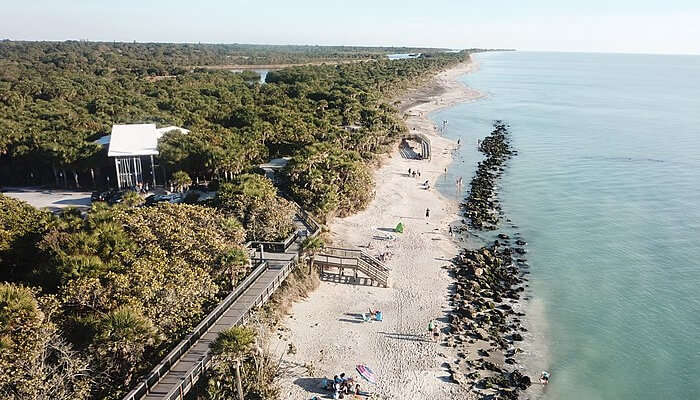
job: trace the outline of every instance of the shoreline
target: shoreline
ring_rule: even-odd
[[[399,107],[409,130],[423,133],[432,139],[432,161],[403,159],[396,147],[374,172],[376,196],[365,210],[345,218],[336,218],[329,225],[334,246],[366,247],[372,242],[371,254],[390,251],[393,255],[386,263],[391,270],[391,288],[383,288],[324,282],[306,299],[294,304],[272,341],[273,348],[287,348],[291,345],[296,350],[283,355],[279,376],[283,398],[306,399],[318,393],[318,379],[343,372],[355,377],[355,364],[365,364],[373,369],[378,378],[379,385],[371,385],[361,382],[363,389],[372,391],[382,398],[430,399],[474,398],[467,389],[451,382],[445,364],[454,360],[458,349],[444,346],[427,339],[427,324],[433,318],[441,330],[447,330],[453,309],[449,302],[455,282],[446,268],[461,250],[459,243],[448,235],[448,225],[460,219],[459,201],[445,196],[436,189],[426,190],[420,185],[427,179],[433,186],[453,161],[454,141],[439,135],[429,117],[432,112],[460,103],[474,100],[484,95],[460,83],[456,78],[474,70],[476,64],[471,61],[440,72],[427,83],[404,94]],[[385,317],[382,322],[363,323],[357,316],[369,308],[381,309]],[[381,240],[400,221],[407,227],[403,234],[394,234],[397,240]],[[408,168],[421,171],[421,178],[408,177]],[[425,217],[426,208],[430,208],[430,218]]]

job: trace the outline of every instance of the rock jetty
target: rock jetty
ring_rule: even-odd
[[[524,314],[515,310],[526,282],[525,272],[521,270],[525,260],[519,257],[526,253],[525,242],[517,233],[515,239],[518,247],[511,247],[509,234],[499,233],[493,242],[480,248],[463,250],[451,266],[456,285],[451,302],[453,309],[446,344],[459,350],[458,357],[448,368],[454,381],[473,390],[481,399],[518,399],[520,392],[531,386],[531,380],[518,369],[515,357],[521,350],[518,346],[523,339],[522,332],[526,331],[521,321]],[[507,125],[497,120],[490,135],[481,142],[480,149],[487,157],[479,165],[469,195],[463,205],[470,228],[478,230],[496,230],[502,214],[494,188],[506,162],[514,153],[510,148]]]
[[[501,121],[496,121],[492,133],[480,142],[479,149],[486,157],[483,161],[479,162],[475,175],[470,184],[470,193],[461,206],[471,228],[485,230],[495,230],[502,214],[500,205],[495,193],[496,182],[503,172],[504,163],[514,154],[510,147],[508,126]]]

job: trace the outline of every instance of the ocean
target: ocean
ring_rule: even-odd
[[[512,144],[519,154],[510,161],[499,186],[504,216],[504,232],[520,232],[528,243],[529,281],[527,307],[529,325],[524,363],[535,380],[543,368],[553,374],[549,386],[529,391],[532,398],[580,400],[613,399],[623,400],[700,399],[700,56],[509,52],[476,54],[479,70],[462,78],[467,85],[486,94],[483,99],[442,110],[431,115],[437,126],[447,119],[446,135],[462,143],[455,160],[438,187],[446,195],[463,198],[453,182],[463,175],[466,188],[482,155],[476,151],[476,141],[490,133],[492,121],[500,118],[511,125]],[[492,234],[479,235],[486,241]]]

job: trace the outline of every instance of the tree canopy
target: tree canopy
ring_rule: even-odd
[[[19,368],[33,368],[37,365],[52,366],[53,361],[29,357],[29,366],[24,367],[16,361],[27,352],[51,354],[50,349],[62,345],[68,355],[80,350],[82,356],[61,361],[92,370],[90,382],[80,382],[82,390],[94,397],[102,398],[128,388],[135,376],[191,329],[213,305],[248,272],[247,253],[242,246],[245,234],[239,222],[210,207],[167,203],[152,207],[110,207],[98,202],[86,216],[70,211],[49,219],[36,209],[25,224],[18,224],[14,215],[0,212],[0,226],[9,231],[6,237],[26,236],[28,231],[39,236],[22,247],[15,248],[14,269],[3,268],[0,280],[18,282],[0,287],[0,359],[14,360]],[[51,317],[42,312],[32,291],[17,285],[29,284],[39,288],[55,303]],[[0,202],[13,210],[30,211],[20,202],[0,195]],[[37,369],[37,380],[48,379]]]
[[[293,219],[296,211],[292,203],[277,195],[277,189],[271,181],[265,177],[254,174],[245,174],[238,177],[234,183],[224,183],[219,187],[214,203],[223,212],[236,218],[242,223],[246,230],[248,240],[269,241],[282,241],[295,230]]]
[[[183,171],[194,179],[228,181],[243,173],[252,172],[257,165],[272,157],[308,155],[307,147],[322,142],[348,152],[356,152],[364,163],[387,151],[406,128],[389,100],[406,87],[450,65],[465,60],[469,52],[452,53],[423,49],[421,57],[402,60],[387,60],[384,55],[391,49],[324,48],[304,47],[276,48],[233,46],[63,42],[65,43],[1,42],[0,47],[0,163],[0,179],[19,184],[53,183],[64,186],[91,186],[94,178],[97,184],[105,184],[105,177],[93,177],[102,170],[112,171],[102,148],[93,141],[109,133],[113,123],[150,123],[187,127],[189,135],[176,130],[166,134],[159,143],[160,158],[170,172]],[[247,61],[258,60],[267,48],[269,59],[290,57],[296,62],[346,58],[369,60],[342,64],[305,65],[269,71],[265,85],[247,75],[223,70],[192,68],[196,65],[226,64],[240,55]],[[291,187],[291,193],[300,192],[301,188]]]
[[[179,187],[203,180],[219,183],[218,195],[208,205],[170,204],[139,208],[136,196],[113,208],[97,202],[87,214],[72,209],[55,216],[0,194],[0,283],[0,326],[0,398],[58,399],[117,398],[180,339],[249,271],[244,239],[279,240],[293,232],[294,205],[278,194],[278,189],[321,218],[347,215],[367,206],[374,194],[370,166],[396,142],[406,127],[391,102],[404,89],[449,66],[467,59],[469,51],[455,53],[432,49],[407,49],[295,46],[273,46],[60,42],[4,42],[0,42],[0,182],[22,184],[51,184],[76,187],[100,185],[100,172],[115,168],[107,163],[106,151],[94,141],[110,132],[112,124],[149,123],[187,127],[187,134],[177,130],[166,133],[158,143],[159,159]],[[258,63],[315,63],[270,71],[263,85],[250,73],[234,74],[223,65]],[[281,172],[279,188],[260,174],[257,166],[273,157],[289,157],[289,163]],[[403,60],[387,60],[388,52],[421,52],[421,57]],[[231,367],[224,362],[219,373]],[[213,382],[226,380],[221,373]],[[305,249],[314,252],[309,241]]]

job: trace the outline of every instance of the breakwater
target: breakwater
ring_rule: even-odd
[[[512,238],[505,233],[498,233],[498,238],[488,245],[473,249],[464,249],[452,265],[452,271],[456,280],[456,286],[452,299],[453,313],[451,317],[450,333],[446,343],[450,346],[461,348],[460,358],[450,365],[451,376],[454,381],[470,388],[482,398],[491,398],[495,395],[507,399],[517,399],[521,390],[528,389],[532,380],[518,369],[516,358],[521,351],[518,345],[523,339],[522,312],[515,309],[523,291],[526,279],[521,267],[527,262],[524,258],[526,242],[519,236]],[[495,121],[491,134],[479,142],[479,150],[486,158],[478,164],[474,177],[471,181],[469,194],[462,204],[466,225],[473,230],[497,230],[503,215],[497,196],[497,184],[509,159],[518,153],[511,148],[508,125],[500,121]]]

